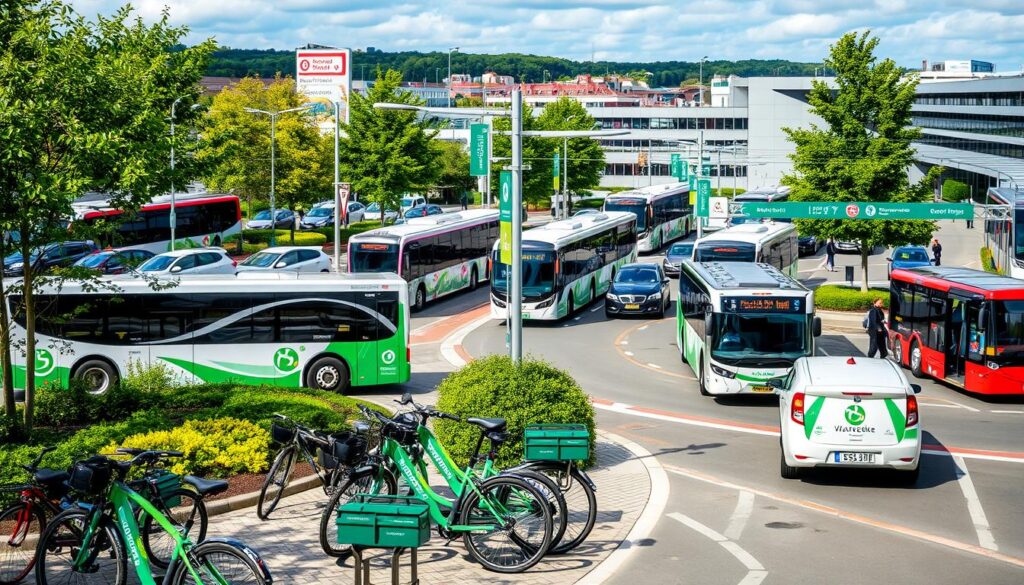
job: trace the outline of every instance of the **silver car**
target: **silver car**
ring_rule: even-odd
[[[250,256],[238,264],[236,273],[262,271],[320,272],[329,272],[331,264],[330,258],[321,250],[313,247],[285,246],[279,246],[265,249]]]

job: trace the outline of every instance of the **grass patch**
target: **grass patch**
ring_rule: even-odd
[[[982,268],[987,272],[997,274],[998,270],[995,264],[991,250],[986,247],[980,247],[980,259]]]
[[[857,288],[833,285],[822,285],[815,290],[814,302],[817,309],[839,311],[866,311],[871,308],[872,304],[876,298],[882,298],[884,307],[888,308],[890,293],[888,289],[882,288],[872,288],[867,292],[862,292]]]

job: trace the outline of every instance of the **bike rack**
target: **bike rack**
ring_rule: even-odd
[[[391,585],[401,585],[400,578],[400,557],[405,550],[410,550],[410,557],[411,579],[408,585],[419,585],[417,548],[394,548],[391,558]],[[370,578],[370,561],[363,558],[363,551],[370,548],[377,548],[353,545],[351,548],[353,555],[355,576],[354,585],[372,585]]]

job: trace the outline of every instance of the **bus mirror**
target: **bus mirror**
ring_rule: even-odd
[[[910,386],[914,394],[920,394],[922,391],[922,387],[918,384],[911,383]]]
[[[708,312],[705,316],[705,335],[707,336],[708,332],[710,332],[712,328],[712,314]]]
[[[987,321],[987,307],[983,306],[979,309],[978,318],[978,323],[984,325]]]
[[[817,337],[821,336],[822,332],[822,321],[820,317],[815,316],[813,319],[813,326],[812,324],[813,332],[813,336]]]

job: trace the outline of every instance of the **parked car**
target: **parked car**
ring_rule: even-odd
[[[76,261],[74,265],[91,269],[103,274],[121,274],[137,267],[155,255],[151,252],[140,249],[130,249],[126,250],[110,250],[96,251]]]
[[[139,266],[138,271],[150,275],[184,275],[207,274],[235,274],[237,262],[231,259],[224,249],[210,247],[171,251],[154,256]]]
[[[894,249],[892,255],[887,258],[889,265],[889,274],[894,269],[903,269],[927,266],[931,265],[932,261],[926,248],[922,246],[902,246]]]
[[[860,246],[858,242],[842,241],[836,241],[835,245],[837,252],[850,253],[860,253]]]
[[[365,207],[364,213],[372,220],[379,220],[381,215],[381,209],[378,203],[374,202]],[[395,221],[398,217],[398,212],[388,209],[384,210],[384,221]]]
[[[815,255],[821,248],[824,244],[824,242],[815,236],[811,235],[799,236],[798,241],[798,255]]]
[[[236,272],[275,271],[310,272],[330,272],[331,260],[322,250],[312,247],[286,246],[280,246],[265,249],[250,256],[237,265]]]
[[[653,314],[662,319],[671,302],[669,285],[670,281],[665,275],[660,264],[650,263],[638,263],[624,265],[617,273],[610,286],[606,295],[605,310],[606,317],[610,318],[616,315],[636,314],[641,315]]]
[[[405,212],[404,218],[407,219],[443,214],[444,210],[439,205],[433,204],[425,204],[412,208]]]
[[[313,229],[317,228],[330,227],[334,225],[334,219],[335,207],[333,202],[329,202],[316,205],[300,219],[299,229]],[[356,223],[364,220],[367,207],[361,203],[352,201],[348,203],[348,223]]]
[[[400,214],[399,215],[404,217],[404,214],[411,209],[422,205],[426,205],[426,199],[420,195],[406,195],[401,199],[400,210]]]
[[[33,266],[35,271],[40,272],[50,268],[70,266],[83,257],[94,252],[99,248],[90,240],[84,241],[71,241],[51,243],[41,247],[30,253],[29,263]],[[25,262],[20,252],[14,252],[3,259],[3,272],[5,276],[19,276],[24,274]]]
[[[278,209],[276,212],[276,219],[273,223],[275,228],[280,229],[289,229],[294,225],[295,219],[295,215],[293,211],[286,209]],[[249,229],[271,229],[270,210],[262,210],[255,215],[252,219],[247,222],[246,227]]]
[[[685,241],[683,242],[676,242],[671,245],[668,250],[662,266],[667,277],[678,277],[680,273],[680,268],[681,262],[692,258],[695,241]]]

